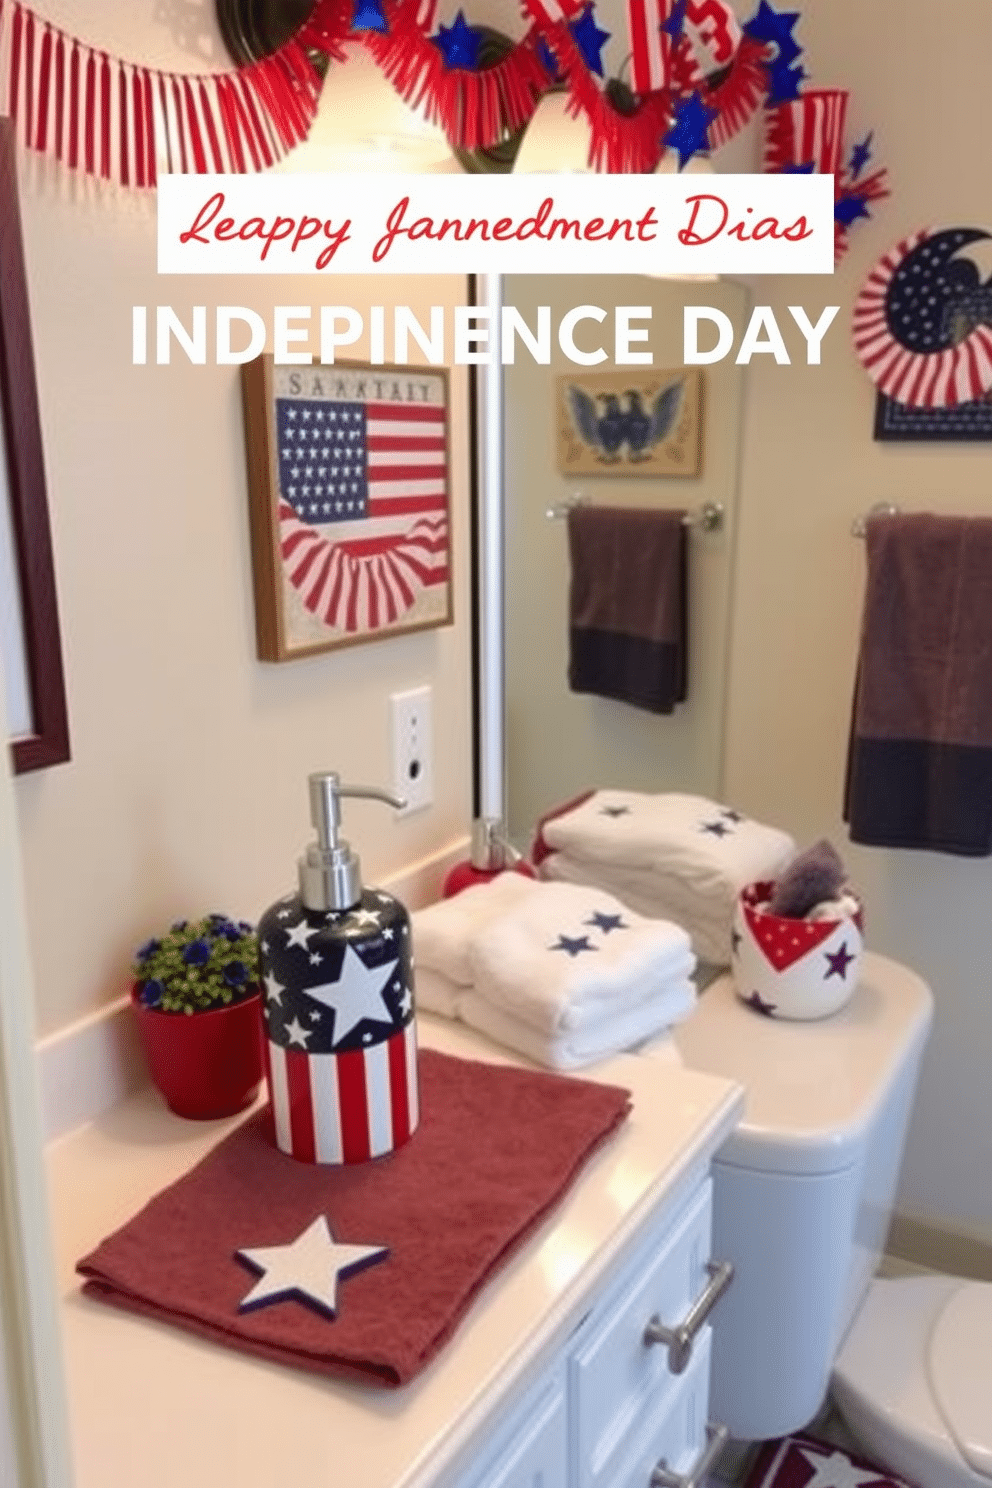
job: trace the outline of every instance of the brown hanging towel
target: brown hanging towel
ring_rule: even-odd
[[[845,815],[852,841],[875,846],[928,849],[973,857],[992,855],[992,519],[947,517],[924,513],[872,518],[866,523],[867,579],[845,788]]]
[[[568,512],[568,535],[571,566],[569,685],[572,691],[614,699],[659,714],[671,714],[676,703],[685,701],[687,686],[687,529],[684,511],[576,505]]]

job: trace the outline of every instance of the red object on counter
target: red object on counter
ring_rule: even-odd
[[[135,983],[131,992],[131,1001],[152,1079],[174,1113],[187,1119],[208,1120],[234,1115],[247,1108],[254,1100],[263,1076],[263,1029],[260,992],[251,998],[212,1010],[187,1015],[146,1006],[141,1002]]]
[[[511,867],[506,866],[489,869],[475,867],[469,860],[464,860],[451,869],[443,882],[442,893],[443,898],[450,898],[467,888],[488,882],[505,872],[512,871],[534,879],[538,878],[536,870],[530,862],[522,860]]]

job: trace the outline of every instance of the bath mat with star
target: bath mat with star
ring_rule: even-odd
[[[766,1443],[760,1450],[744,1488],[915,1488],[907,1480],[872,1464],[864,1458],[854,1456],[832,1444],[801,1435]]]

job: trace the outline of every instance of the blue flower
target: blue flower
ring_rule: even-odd
[[[219,928],[217,934],[231,943],[239,941],[242,937],[243,933],[234,923],[229,923]]]
[[[184,948],[182,958],[185,965],[192,966],[203,966],[210,960],[211,948],[207,941],[201,938],[191,943]]]
[[[147,961],[160,947],[160,941],[154,938],[150,938],[136,953],[136,959],[139,961]]]
[[[244,986],[248,979],[248,970],[241,961],[233,961],[224,967],[224,979],[228,985],[236,988]]]
[[[160,1003],[165,990],[162,982],[156,979],[149,979],[140,986],[139,999],[145,1006],[154,1007]]]
[[[238,922],[238,928],[245,934],[252,934],[254,929],[253,925],[246,921],[243,920]]]
[[[172,932],[178,933],[187,928],[188,921],[184,920],[180,920],[173,923],[171,927]]]

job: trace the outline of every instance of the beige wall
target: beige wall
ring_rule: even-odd
[[[423,684],[432,686],[435,723],[435,804],[406,818],[367,802],[348,803],[344,827],[373,883],[466,833],[470,814],[470,689],[468,567],[468,413],[465,368],[452,372],[451,447],[455,624],[279,665],[256,661],[239,368],[188,365],[131,367],[131,305],[245,304],[265,314],[272,304],[408,304],[419,310],[464,299],[463,280],[332,281],[316,277],[161,279],[156,275],[153,205],[133,195],[100,193],[27,159],[21,172],[24,231],[58,583],[73,755],[71,764],[19,778],[16,785],[37,996],[37,1032],[48,1033],[121,994],[132,949],[164,921],[216,908],[251,919],[296,882],[296,857],[311,836],[305,776],[314,769],[337,769],[346,781],[392,785],[388,695]],[[190,69],[197,49],[150,19],[151,1],[124,14],[96,7],[86,32],[128,56]],[[82,30],[81,18],[52,16]]]
[[[866,897],[869,944],[911,964],[929,979],[936,998],[936,1020],[912,1125],[899,1200],[904,1211],[992,1239],[992,864],[942,855],[857,848],[848,843],[840,806],[864,568],[863,548],[850,534],[851,520],[877,500],[960,513],[992,513],[992,449],[987,445],[886,445],[872,442],[873,390],[852,349],[847,328],[854,297],[875,259],[906,234],[926,224],[992,226],[992,99],[988,87],[992,9],[986,0],[964,0],[939,16],[921,0],[807,0],[800,29],[814,80],[852,90],[850,141],[874,128],[879,161],[890,168],[893,195],[851,233],[851,248],[833,281],[754,280],[753,293],[783,317],[797,298],[812,314],[827,301],[843,306],[820,368],[780,368],[758,357],[749,368],[728,719],[726,791],[749,811],[787,824],[804,842],[826,833],[840,847]]]

